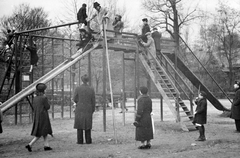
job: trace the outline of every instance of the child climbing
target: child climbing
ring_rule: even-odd
[[[37,66],[38,58],[39,60],[37,53],[37,49],[36,44],[34,41],[32,47],[31,45],[29,46],[25,45],[25,47],[28,51],[29,49],[30,55],[30,65],[31,63],[30,68],[29,72],[31,73],[33,69],[33,66]]]

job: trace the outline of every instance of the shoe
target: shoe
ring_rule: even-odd
[[[48,146],[45,146],[44,149],[46,151],[52,150],[52,148]]]
[[[83,142],[78,142],[75,144],[83,144]]]
[[[150,149],[151,148],[151,144],[147,144],[145,147],[146,149]]]
[[[142,145],[137,148],[139,149],[146,149],[146,145]]]
[[[32,152],[32,149],[30,145],[29,144],[26,146],[24,147],[27,148],[29,152]]]
[[[203,138],[199,137],[196,141],[205,141],[206,139],[207,138]]]

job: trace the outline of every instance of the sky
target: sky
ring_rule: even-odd
[[[49,14],[49,18],[54,21],[58,16],[63,14],[66,10],[63,5],[63,0],[0,0],[0,18],[5,15],[10,15],[13,13],[14,7],[20,5],[18,4],[26,3],[30,5],[32,7],[43,7],[45,11]],[[146,10],[144,10],[141,4],[141,0],[118,0],[117,6],[122,7],[126,7],[126,14],[128,19],[130,19],[130,25],[133,27],[139,27],[140,30],[140,25],[142,24],[141,19],[145,17]],[[197,3],[199,7],[204,10],[210,12],[214,12],[219,0],[182,0],[183,3],[184,1],[185,8],[188,8],[195,7]],[[222,1],[229,4],[233,7],[238,8],[240,8],[240,4],[239,0],[220,0]],[[79,5],[86,2],[88,0],[79,0]],[[194,32],[196,31],[195,27],[194,25],[190,31]],[[103,4],[103,0],[95,0],[101,4]],[[73,19],[72,22],[76,21],[76,19]],[[66,3],[69,0],[65,0]]]

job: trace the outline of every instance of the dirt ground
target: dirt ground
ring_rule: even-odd
[[[129,108],[129,112],[126,113],[125,122],[125,127],[123,124],[123,115],[119,113],[121,109],[119,108],[115,109],[114,113],[115,117],[115,133],[113,129],[113,121],[112,117],[113,111],[110,109],[107,110],[107,129],[105,133],[103,130],[103,111],[101,110],[94,113],[92,137],[93,141],[93,144],[86,144],[80,145],[76,144],[76,131],[73,127],[74,120],[69,118],[60,119],[62,118],[51,119],[54,137],[50,137],[50,146],[54,149],[51,151],[43,151],[43,140],[38,141],[33,147],[33,152],[29,153],[25,148],[32,138],[30,135],[32,124],[30,123],[25,123],[21,125],[12,125],[13,119],[8,117],[4,117],[3,127],[4,133],[0,134],[0,158],[10,157],[13,158],[75,158],[154,158],[179,158],[183,157],[188,158],[210,158],[214,157],[219,158],[240,158],[240,133],[235,133],[235,127],[233,119],[219,116],[223,113],[217,110],[209,103],[208,106],[208,123],[206,126],[206,133],[207,141],[203,142],[196,142],[195,140],[198,136],[198,131],[184,132],[180,129],[179,125],[175,122],[169,108],[164,103],[164,120],[160,122],[160,117],[159,100],[154,100],[153,108],[156,132],[152,141],[152,148],[148,150],[143,150],[137,149],[139,142],[134,141],[135,135],[135,129],[132,124],[134,119],[133,108]],[[225,106],[230,106],[228,102],[224,100],[221,100]],[[128,101],[128,106],[133,105],[133,101]]]

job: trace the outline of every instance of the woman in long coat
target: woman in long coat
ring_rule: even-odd
[[[231,109],[231,115],[230,117],[235,120],[236,130],[238,132],[240,132],[240,83],[237,81],[236,80],[234,85],[235,93],[235,97],[234,97]]]
[[[137,112],[134,124],[136,127],[136,131],[135,140],[137,141],[141,141],[141,146],[137,147],[140,149],[146,149],[151,148],[151,144],[150,143],[151,139],[153,139],[153,132],[151,116],[152,108],[152,102],[150,98],[147,94],[148,90],[147,87],[140,87],[140,97],[138,98],[137,105]]]
[[[44,83],[40,83],[36,85],[36,97],[34,97],[33,102],[34,117],[32,130],[31,135],[35,137],[32,140],[26,147],[30,153],[32,150],[32,146],[39,138],[43,136],[44,140],[44,151],[51,150],[53,149],[49,146],[48,138],[47,140],[47,134],[52,135],[52,129],[49,117],[48,111],[50,108],[47,97],[44,94],[47,87]]]
[[[205,129],[204,124],[208,123],[207,122],[207,106],[206,93],[203,91],[201,91],[198,97],[195,102],[197,105],[195,112],[195,114],[193,122],[196,126],[196,127],[199,131],[200,136],[199,137],[196,141],[204,141],[206,140],[205,135]]]
[[[75,117],[74,128],[77,129],[77,144],[83,144],[83,130],[85,130],[85,140],[87,144],[91,144],[92,142],[91,134],[92,124],[92,120],[93,114],[95,110],[95,93],[93,88],[87,84],[89,81],[89,79],[87,75],[85,75],[81,77],[83,84],[76,88],[75,92],[74,93],[73,100],[76,104],[75,113]]]

